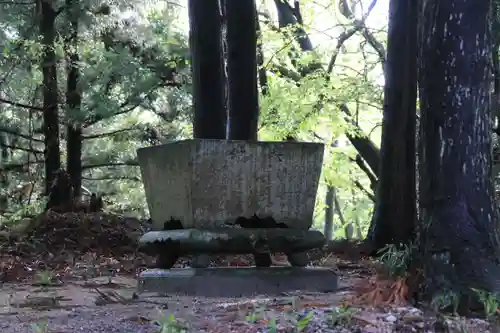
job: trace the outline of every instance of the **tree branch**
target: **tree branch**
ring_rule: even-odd
[[[27,152],[35,154],[43,154],[43,151],[41,151],[29,148],[25,148],[11,145],[7,144],[1,144],[2,147],[4,147],[8,148],[12,150],[18,150]]]
[[[82,177],[82,179],[93,181],[97,181],[114,180],[126,180],[137,181],[141,181],[141,179],[137,177],[125,176],[105,176],[101,177]]]
[[[19,172],[23,172],[27,171],[30,165],[37,164],[41,164],[45,162],[42,160],[38,160],[36,161],[32,161],[28,163],[11,163],[0,166],[0,171],[5,172],[14,171]]]
[[[29,105],[24,104],[7,100],[2,98],[0,98],[0,103],[7,104],[9,105],[18,107],[23,108],[39,111],[43,111],[43,108]]]
[[[115,162],[99,163],[83,165],[82,170],[90,169],[95,168],[108,167],[127,166],[139,166],[138,162],[134,160],[130,160],[130,161],[119,162]]]
[[[99,138],[110,136],[120,133],[133,130],[137,130],[138,128],[137,126],[133,126],[133,127],[121,129],[109,132],[102,133],[89,135],[84,135],[82,139],[87,140]]]
[[[363,29],[365,25],[364,23],[377,3],[377,0],[372,0],[369,7],[367,11],[363,16],[362,20],[352,28],[347,31],[345,31],[339,36],[336,47],[332,55],[328,64],[327,71],[326,69],[327,74],[331,74],[333,70],[336,60],[341,49],[343,44],[356,33]]]
[[[120,115],[125,114],[132,111],[138,107],[143,103],[144,99],[151,95],[154,91],[162,86],[161,84],[157,84],[156,86],[152,87],[150,91],[142,98],[135,96],[127,98],[119,107],[120,109],[124,108],[133,101],[134,98],[139,100],[131,106],[125,109],[119,111],[114,114],[109,116],[99,115],[92,115],[87,118],[84,122],[83,128],[87,128],[103,120],[108,119]]]
[[[83,127],[86,128],[96,124],[97,123],[101,121],[115,117],[119,115],[125,114],[130,112],[139,107],[142,102],[143,101],[141,101],[126,109],[121,110],[113,114],[108,116],[100,115],[92,115],[87,118],[84,123]],[[126,101],[120,105],[120,108],[124,108],[130,102]]]
[[[376,198],[375,195],[370,192],[364,188],[362,184],[357,180],[354,180],[354,185],[368,196],[371,201],[376,202]]]
[[[5,127],[1,127],[0,125],[0,132],[2,132],[11,135],[17,136],[24,139],[33,141],[43,143],[43,140],[34,138],[31,136],[27,134],[23,134],[11,129]]]
[[[362,32],[363,36],[368,43],[377,53],[381,62],[383,69],[385,68],[386,52],[384,47],[382,43],[377,40],[371,31],[367,28],[365,23],[366,19],[364,16],[361,20],[356,19],[354,14],[346,0],[342,0],[339,4],[341,9],[340,12],[348,19],[352,20],[355,27]],[[373,0],[368,9],[368,14],[372,10],[375,5],[377,0]]]

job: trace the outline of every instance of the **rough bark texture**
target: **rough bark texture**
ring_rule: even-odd
[[[218,0],[188,0],[190,29],[190,39],[193,91],[194,117],[193,125],[194,137],[199,138],[226,139],[226,124],[227,118],[224,94],[224,76],[222,56],[221,35],[222,19]]]
[[[228,76],[229,108],[229,129],[228,138],[236,140],[257,140],[259,111],[258,98],[257,75],[257,35],[255,3],[254,0],[225,0],[227,29],[227,46],[228,52],[227,56]]]
[[[419,146],[420,150],[419,181],[421,219],[420,242],[423,264],[425,293],[432,294],[453,290],[462,293],[468,291],[471,287],[488,291],[500,292],[500,271],[498,263],[498,243],[496,235],[497,214],[491,177],[491,125],[490,117],[491,59],[490,0],[457,0],[453,1],[425,0],[423,4],[420,31],[419,85],[421,110]]]
[[[380,173],[375,210],[368,238],[375,250],[381,249],[388,244],[408,244],[413,240],[416,217],[415,133],[417,73],[417,30],[418,2],[413,0],[391,0],[389,8],[389,25],[387,55],[385,71],[384,111],[382,132]]]
[[[40,13],[39,26],[39,31],[42,38],[42,48],[43,54],[41,63],[43,79],[43,128],[45,148],[44,152],[45,164],[45,194],[49,193],[56,172],[60,167],[59,127],[58,112],[58,100],[57,69],[57,63],[55,52],[55,43],[56,33],[55,22],[57,15],[51,2],[40,0],[36,3]]]
[[[67,58],[67,89],[66,93],[67,115],[67,171],[71,181],[73,193],[72,198],[78,198],[81,196],[82,176],[82,146],[83,140],[81,123],[77,120],[81,110],[81,93],[78,87],[78,82],[80,78],[80,74],[78,66],[79,59],[78,50],[78,17],[79,11],[78,0],[66,0],[66,8],[68,12],[68,18],[70,22],[70,32],[65,41],[66,54]]]

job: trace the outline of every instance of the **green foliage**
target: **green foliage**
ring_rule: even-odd
[[[158,325],[160,328],[160,333],[183,333],[187,331],[187,327],[179,322],[176,318],[174,314],[162,314],[164,313],[160,314],[159,318],[154,321],[154,324]]]
[[[344,326],[350,323],[351,320],[356,311],[354,308],[348,307],[343,307],[343,306],[335,309],[335,311],[329,316],[328,321],[329,326],[333,327],[336,326]]]
[[[451,308],[453,313],[458,313],[458,308],[460,301],[460,296],[458,293],[448,290],[450,291],[443,291],[438,294],[433,296],[430,304],[431,308],[438,312],[445,311],[443,310]]]
[[[141,216],[148,215],[136,159],[136,149],[146,145],[188,138],[191,134],[191,85],[185,1],[152,2],[120,1],[111,3],[80,1],[79,6],[78,65],[81,75],[78,83],[82,98],[81,109],[69,110],[65,102],[66,84],[67,46],[63,43],[69,32],[68,16],[63,10],[56,19],[57,36],[55,43],[60,104],[62,162],[67,157],[65,126],[69,123],[82,125],[83,131],[83,186],[94,192],[103,193],[107,210]],[[360,235],[366,232],[370,219],[372,203],[365,193],[353,187],[355,181],[370,192],[370,183],[364,173],[352,161],[357,153],[345,136],[346,131],[367,133],[377,145],[379,141],[382,98],[382,86],[378,81],[382,73],[380,60],[362,34],[356,33],[337,50],[338,35],[352,27],[351,20],[340,17],[329,1],[301,1],[303,28],[314,45],[314,51],[302,52],[293,36],[296,26],[279,28],[273,3],[259,5],[264,57],[263,68],[267,73],[268,93],[260,96],[260,140],[281,140],[291,134],[304,141],[324,142],[326,146],[323,171],[314,218],[315,227],[321,228],[324,222],[325,194],[327,186],[334,186],[340,207],[335,216],[337,236],[344,235],[346,229],[355,228]],[[43,158],[42,114],[39,107],[43,104],[41,62],[42,42],[33,5],[23,5],[7,1],[0,4],[0,97],[8,102],[0,102],[0,141],[0,148],[8,152],[1,155],[1,166],[8,176],[0,180],[1,193],[9,199],[1,222],[36,214],[42,210]],[[36,182],[32,196],[19,201],[12,199],[17,187],[28,182]],[[385,43],[385,16],[380,17],[372,27],[378,29],[374,36]],[[348,117],[338,108],[344,102],[351,110],[352,116]],[[335,65],[327,72],[333,52],[337,53]],[[176,70],[174,84],[169,74],[174,66]],[[64,1],[54,1],[55,8],[62,6]],[[331,22],[335,27],[324,27]]]
[[[494,316],[498,315],[499,308],[500,302],[499,296],[482,290],[474,289],[473,287],[472,291],[476,294],[483,306],[484,311],[486,318],[491,318]]]
[[[42,322],[37,324],[33,324],[31,325],[32,331],[34,333],[47,333],[49,332],[47,324],[47,322],[45,321]]]
[[[36,273],[35,280],[36,283],[43,286],[49,286],[53,284],[54,280],[55,277],[53,272],[47,270],[43,270]]]
[[[380,256],[379,260],[384,266],[387,270],[389,276],[398,277],[403,277],[407,275],[409,263],[411,258],[412,249],[411,246],[406,245],[402,244],[398,247],[393,244],[386,246],[379,251]]]

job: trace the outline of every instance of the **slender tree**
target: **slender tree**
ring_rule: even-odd
[[[257,140],[259,110],[258,99],[257,72],[257,32],[255,2],[254,0],[225,0],[225,7],[227,30],[227,54],[228,80],[229,132],[228,136],[230,139],[243,140]]]
[[[376,205],[372,225],[368,237],[375,251],[389,244],[409,243],[413,240],[416,217],[415,128],[417,89],[417,30],[418,2],[413,0],[391,0],[389,7],[389,23],[387,53],[385,69],[384,111],[383,118],[381,150],[381,160]]]
[[[60,167],[59,126],[58,108],[59,104],[57,76],[57,60],[55,52],[56,31],[55,22],[58,14],[52,2],[38,0],[36,3],[39,16],[39,30],[42,40],[42,51],[41,64],[43,80],[43,128],[45,148],[44,152],[45,166],[45,193],[49,194],[56,172]]]
[[[79,60],[78,47],[78,34],[80,9],[79,0],[66,0],[66,7],[69,24],[69,31],[68,35],[65,39],[65,49],[67,60],[67,88],[66,92],[67,122],[67,171],[72,184],[72,190],[71,197],[76,198],[81,195],[82,179],[82,160],[83,140],[81,123],[78,119],[78,116],[81,112],[81,105],[82,101],[81,92],[79,88],[80,72],[78,65]]]
[[[194,137],[199,138],[226,139],[226,124],[227,118],[224,95],[224,75],[222,58],[221,33],[222,21],[219,0],[189,0],[188,5],[190,28],[190,42],[193,88],[194,119],[193,124]]]

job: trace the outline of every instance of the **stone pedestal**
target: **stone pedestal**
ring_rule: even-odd
[[[303,267],[307,265],[308,259],[304,252],[313,249],[322,247],[325,243],[325,239],[321,231],[313,230],[279,229],[280,228],[262,229],[218,228],[211,230],[189,229],[147,232],[139,241],[140,249],[145,252],[155,255],[159,254],[158,268],[171,269],[180,256],[193,254],[201,256],[195,260],[195,267],[208,267],[209,262],[206,255],[211,254],[244,254],[253,253],[257,254],[270,253],[286,253],[291,265]],[[271,266],[270,262],[264,266]]]
[[[140,240],[141,249],[158,255],[157,265],[160,269],[143,272],[139,279],[139,290],[186,293],[191,290],[195,295],[209,291],[219,296],[226,291],[233,293],[246,285],[249,293],[270,293],[304,288],[319,291],[335,289],[337,282],[335,274],[329,270],[299,268],[307,265],[308,259],[305,251],[320,247],[326,242],[321,232],[310,230],[322,165],[324,145],[314,143],[286,142],[257,142],[193,139],[139,149],[138,156],[147,200],[153,224],[153,231],[146,234]],[[207,268],[211,254],[237,254],[253,253],[258,268]],[[270,252],[285,252],[292,267],[266,267],[271,265]],[[190,269],[171,269],[178,257],[186,254],[197,255]],[[217,283],[221,288],[206,288]]]
[[[210,297],[233,297],[252,296],[262,294],[271,296],[299,290],[306,290],[312,292],[334,292],[338,287],[338,277],[333,270],[326,268],[303,268],[281,267],[273,267],[269,268],[216,268],[194,269],[193,268],[164,270],[159,269],[145,271],[140,274],[138,292],[151,292],[172,295],[170,294]]]

